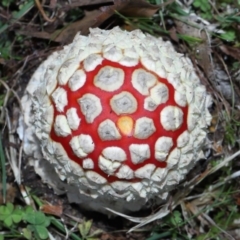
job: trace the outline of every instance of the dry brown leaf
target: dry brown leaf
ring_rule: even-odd
[[[169,30],[169,34],[172,40],[176,41],[174,42],[179,42],[179,38],[178,38],[176,29],[177,28],[173,27]]]
[[[211,60],[210,56],[211,50],[207,41],[207,35],[205,31],[201,31],[197,28],[190,25],[191,23],[193,24],[195,23],[190,20],[188,20],[189,22],[189,24],[185,24],[184,22],[179,21],[175,21],[177,32],[181,34],[190,36],[202,39],[203,40],[202,43],[198,44],[196,48],[198,63],[202,68],[207,77],[209,77],[211,76],[213,71],[212,66]]]
[[[85,17],[80,20],[70,24],[66,27],[60,30],[56,30],[56,31],[52,33],[44,32],[39,32],[33,29],[27,29],[18,31],[18,33],[30,36],[35,37],[46,39],[50,39],[51,41],[60,42],[66,44],[71,42],[76,34],[76,33],[80,31],[82,35],[87,35],[89,32],[89,28],[93,27],[97,27],[117,12],[128,16],[137,17],[150,17],[162,6],[149,4],[144,0],[113,0],[114,4],[112,5],[101,7],[100,10],[85,11]],[[94,0],[95,4],[100,1]],[[74,4],[79,4],[76,0]],[[88,4],[92,4],[91,0]],[[171,0],[167,3],[170,3]]]
[[[102,23],[97,22],[97,18],[101,12],[99,11],[101,10],[95,10],[93,11],[85,11],[85,16],[84,18],[69,25],[59,33],[59,30],[55,31],[52,35],[52,40],[63,43],[70,43],[73,39],[76,34],[76,33],[80,31],[82,35],[87,35],[89,32],[89,28],[96,26],[96,27],[100,25]]]
[[[16,187],[13,186],[9,184],[7,184],[6,189],[6,195],[4,200],[4,197],[2,195],[2,185],[0,182],[0,205],[3,204],[7,203],[5,202],[9,202],[13,203],[17,194],[17,190]]]
[[[227,55],[228,55],[240,61],[240,49],[236,47],[233,47],[225,45],[221,45],[220,47],[221,51]]]
[[[149,3],[144,0],[116,0],[113,2],[116,4],[115,2],[128,2],[126,6],[123,8],[122,8],[120,12],[125,15],[127,16],[136,17],[150,17],[154,14],[155,14],[158,9],[162,6],[158,5],[153,5]]]
[[[41,31],[43,32],[39,32],[36,28],[30,27],[25,27],[24,30],[16,30],[16,32],[17,34],[29,36],[43,39],[49,39],[51,38],[51,34],[47,32]]]
[[[157,5],[153,5],[149,3],[148,3],[144,0],[114,0],[114,5],[101,7],[100,9],[102,12],[98,19],[99,22],[102,23],[117,12],[119,12],[124,15],[134,17],[150,17],[162,6]]]
[[[54,215],[60,217],[62,215],[63,211],[63,207],[59,205],[58,206],[54,205],[50,205],[44,204],[46,205],[41,206],[40,210],[45,213],[48,214]]]
[[[73,0],[69,1],[63,0],[64,1],[60,1],[59,4],[61,6],[61,10],[67,11],[66,10],[78,7],[88,6],[93,5],[102,4],[113,3],[113,0]]]

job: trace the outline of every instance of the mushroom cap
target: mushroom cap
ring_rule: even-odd
[[[90,209],[105,212],[104,206],[121,212],[136,211],[145,207],[148,201],[153,200],[158,203],[167,198],[168,192],[180,182],[199,159],[203,157],[202,146],[206,136],[206,129],[212,119],[207,107],[211,104],[211,98],[197,76],[190,60],[175,51],[171,43],[144,33],[139,30],[128,32],[117,27],[111,30],[91,29],[88,37],[77,34],[72,43],[49,56],[39,67],[33,75],[22,99],[23,111],[23,117],[20,122],[23,127],[19,133],[23,141],[24,151],[31,159],[37,173],[50,185],[57,189],[57,182],[62,182],[71,200],[79,203]]]

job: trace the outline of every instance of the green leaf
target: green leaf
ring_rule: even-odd
[[[35,225],[40,225],[44,224],[44,223],[46,220],[46,215],[45,217],[44,213],[40,212],[29,212],[31,213],[26,213],[24,217],[24,221],[25,220],[29,223]]]
[[[0,234],[0,240],[4,240],[4,235]]]
[[[90,235],[87,237],[90,238],[95,237],[103,233],[103,232],[104,231],[99,229],[95,231]]]
[[[9,7],[10,4],[14,2],[14,0],[2,0],[2,5],[5,7]]]
[[[51,222],[49,217],[45,216],[45,220],[43,225],[42,223],[43,226],[48,227],[49,226]]]
[[[13,223],[13,221],[11,217],[12,216],[8,216],[8,217],[4,219],[4,223],[7,227],[11,227]]]
[[[21,207],[16,207],[13,212],[11,216],[13,220],[14,223],[18,223],[22,220],[23,212]]]
[[[32,238],[32,232],[27,228],[23,228],[22,230],[23,236],[27,239],[31,240]]]
[[[234,41],[236,37],[235,31],[231,30],[227,31],[225,33],[221,34],[221,38],[222,38],[227,41]]]
[[[0,206],[0,220],[3,220],[12,213],[14,207],[12,203],[8,203],[5,205]]]
[[[211,5],[210,5],[208,0],[194,0],[193,5],[194,7],[199,8],[204,12],[209,12],[211,9]]]
[[[171,219],[172,224],[177,227],[178,226],[183,222],[183,220],[181,216],[181,213],[178,211],[174,211],[173,213],[173,217]]]
[[[7,203],[6,205],[0,206],[0,220],[2,220],[6,226],[11,227],[13,223],[13,215],[14,217],[13,213],[14,207],[12,203]],[[21,219],[20,220],[21,222]]]
[[[35,226],[35,232],[40,239],[47,239],[48,237],[48,232],[47,228],[43,226],[37,226],[39,225]]]
[[[89,221],[85,221],[81,224],[78,225],[79,230],[83,238],[86,238],[88,235],[90,231],[92,225],[92,221],[90,219]]]
[[[25,209],[25,213],[27,214],[28,213],[34,213],[35,211],[31,206],[27,206]]]

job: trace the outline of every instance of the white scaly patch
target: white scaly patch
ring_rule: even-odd
[[[157,81],[157,78],[152,74],[142,69],[137,69],[133,72],[132,76],[132,80],[131,81],[134,88],[143,95],[148,95],[149,93],[149,89],[155,85]]]
[[[70,78],[68,84],[69,88],[73,91],[77,91],[78,90],[85,84],[86,80],[86,76],[85,72],[81,69],[78,69]]]
[[[124,91],[120,93],[111,98],[110,103],[112,109],[117,115],[124,114],[130,114],[134,113],[137,109],[137,101],[131,93]]]
[[[71,160],[68,162],[70,169],[70,173],[71,173],[78,177],[78,178],[84,176],[84,172],[80,165],[75,162]]]
[[[190,85],[190,86],[185,83],[186,93],[186,98],[189,105],[193,103],[194,97],[194,89],[192,85]]]
[[[57,69],[57,67],[56,66],[51,64],[51,65],[48,66],[44,75],[44,79],[46,79],[46,90],[48,95],[51,95],[54,90],[57,86],[57,73],[55,69]]]
[[[75,108],[71,108],[67,110],[66,114],[69,127],[73,130],[77,130],[79,127],[81,119],[79,117],[77,113],[77,109]]]
[[[187,145],[189,141],[189,133],[187,130],[185,131],[178,137],[177,142],[177,147],[180,148],[181,148]]]
[[[173,63],[174,56],[170,54],[169,55],[170,51],[169,53],[159,55],[160,60],[162,64],[166,70],[167,73],[175,72],[176,71],[175,67]],[[166,48],[165,49],[166,51]]]
[[[168,73],[166,78],[170,84],[174,87],[175,90],[180,88],[182,85],[180,78],[180,74],[178,73]]]
[[[63,112],[64,111],[64,107],[68,104],[67,94],[66,90],[60,87],[58,87],[52,94],[52,98],[57,110],[60,112]]]
[[[128,189],[131,184],[130,182],[120,181],[114,181],[116,182],[112,182],[111,185],[113,188],[114,189],[121,192],[122,191],[124,191]]]
[[[185,91],[185,87],[183,86],[178,87],[175,91],[174,96],[175,103],[176,102],[179,106],[183,107],[187,106],[187,101]]]
[[[57,115],[55,119],[54,126],[54,130],[57,136],[65,137],[69,135],[70,133],[71,135],[71,130],[68,124],[68,122],[65,116],[66,115]]]
[[[152,111],[156,110],[156,109],[158,106],[151,97],[146,97],[144,100],[144,109],[149,110],[147,111]]]
[[[50,107],[45,108],[45,109],[42,115],[42,121],[41,119],[43,126],[42,130],[45,132],[50,133],[51,130],[54,117],[54,109],[53,105],[48,106]]]
[[[183,113],[181,109],[177,107],[171,106],[167,106],[161,111],[160,116],[160,121],[165,130],[169,131],[170,130],[174,131],[175,130],[179,128],[182,125],[183,121]]]
[[[158,61],[154,64],[156,64],[156,71],[155,71],[158,76],[162,78],[166,78],[167,74],[167,72],[165,68],[160,61]]]
[[[167,168],[170,169],[171,169],[177,165],[179,161],[181,156],[181,152],[178,148],[174,148],[170,153],[167,160]]]
[[[79,158],[85,157],[94,150],[95,146],[95,145],[90,135],[82,134],[78,135],[80,136],[76,136],[72,137],[72,138],[69,143],[72,149],[76,156],[81,157]]]
[[[92,123],[97,116],[99,116],[102,111],[102,107],[100,99],[96,96],[90,93],[86,93],[88,94],[84,94],[81,98],[77,100],[80,105],[81,110],[86,119],[87,123]]]
[[[157,168],[153,173],[151,177],[151,181],[152,180],[156,182],[160,182],[164,180],[168,172],[169,171],[165,168]]]
[[[195,128],[198,123],[199,119],[199,115],[196,111],[195,113],[195,106],[196,105],[192,104],[190,106],[189,104],[188,113],[187,120],[187,124],[189,132],[190,132]]]
[[[102,68],[101,68],[97,75],[94,78],[94,85],[99,88],[105,91],[110,92],[114,91],[118,89],[123,85],[124,81],[124,72],[122,69],[118,68],[110,67],[111,66],[107,66]]]
[[[118,147],[112,146],[113,147],[108,147],[104,149],[103,148],[102,154],[105,158],[110,160],[113,161],[123,162],[124,161],[127,159],[127,156],[124,150],[123,149]]]
[[[169,92],[168,88],[165,84],[161,83],[158,83],[157,85],[152,88],[151,88],[150,92],[150,96],[153,101],[158,105],[164,103],[166,103],[169,97]]]
[[[122,165],[119,169],[117,173],[116,174],[117,177],[121,179],[132,179],[134,177],[134,173],[132,169],[128,166],[126,165]]]
[[[86,71],[88,72],[94,70],[98,65],[102,63],[103,59],[99,54],[93,54],[89,55],[83,62],[83,65]]]
[[[192,161],[192,163],[196,162],[192,159],[194,159],[194,155],[191,151],[191,153],[185,154],[181,153],[181,157],[179,161],[179,165],[180,169],[187,169],[187,173],[189,169],[188,170],[188,166],[192,166],[194,164],[191,164]]]
[[[113,45],[108,45],[103,48],[103,56],[104,58],[114,62],[119,62],[119,60],[123,58],[122,50],[116,47],[112,44]]]
[[[113,175],[116,170],[120,167],[121,163],[117,161],[114,161],[107,159],[100,155],[98,161],[99,168],[104,172],[109,175]]]
[[[168,172],[166,184],[170,186],[173,185],[177,185],[180,181],[182,178],[178,171],[174,170],[171,170]]]
[[[141,58],[141,62],[145,68],[151,71],[155,72],[156,68],[156,59],[148,54],[147,54]]]
[[[156,130],[154,123],[152,119],[146,117],[142,117],[142,118],[137,119],[135,124],[134,133],[134,137],[138,138],[139,139],[146,139],[152,135]]]
[[[140,59],[126,56],[125,58],[125,56],[121,59],[120,59],[119,63],[124,66],[131,67],[136,66],[138,64],[139,60]]]
[[[91,158],[87,158],[82,161],[82,165],[84,169],[94,169],[94,163],[92,159]]]
[[[135,171],[135,177],[145,179],[151,179],[151,176],[156,167],[154,164],[146,164],[146,165],[136,170]]]
[[[136,192],[140,193],[141,191],[144,187],[142,183],[143,182],[135,182],[131,184],[130,188],[134,189]]]
[[[129,57],[136,59],[140,58],[139,57],[139,55],[133,45],[131,48],[125,48],[124,51],[124,56]]]
[[[87,171],[86,174],[86,176],[88,180],[93,182],[94,183],[99,184],[101,185],[106,183],[107,181],[106,179],[99,174],[93,171]]]
[[[172,138],[168,137],[162,137],[158,138],[158,139],[155,144],[155,158],[159,161],[165,161],[167,156],[168,156],[170,150],[173,145],[173,141]]]
[[[98,129],[98,134],[101,139],[101,140],[106,141],[113,140],[117,140],[121,138],[121,136],[114,122],[108,119],[100,123]]]
[[[196,151],[193,146],[194,142],[194,139],[191,133],[189,133],[189,139],[188,144],[187,144],[183,147],[180,149],[183,154],[192,153],[194,151]]]
[[[80,65],[78,61],[75,61],[75,59],[70,59],[66,61],[65,61],[60,68],[58,72],[58,77],[57,75],[58,83],[61,85],[65,85],[68,81],[70,77],[71,77],[78,68],[79,66]]]
[[[138,164],[141,163],[150,158],[150,148],[148,144],[132,144],[129,146],[130,156],[131,154],[131,159],[134,164]]]

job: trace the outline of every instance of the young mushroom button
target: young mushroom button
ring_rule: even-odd
[[[117,27],[111,30],[91,29],[88,37],[77,34],[72,43],[66,46],[61,50],[52,54],[40,66],[32,76],[22,100],[24,117],[20,122],[25,131],[22,137],[25,153],[31,158],[36,171],[51,187],[56,188],[56,181],[61,182],[71,201],[75,201],[86,208],[107,213],[105,207],[111,208],[122,213],[141,209],[146,207],[147,202],[154,199],[155,203],[159,203],[167,198],[168,192],[180,182],[203,154],[202,147],[211,118],[208,108],[211,102],[211,98],[197,76],[189,59],[176,52],[170,42],[143,33],[139,30],[128,32]],[[50,165],[55,170],[51,173],[46,170]]]

